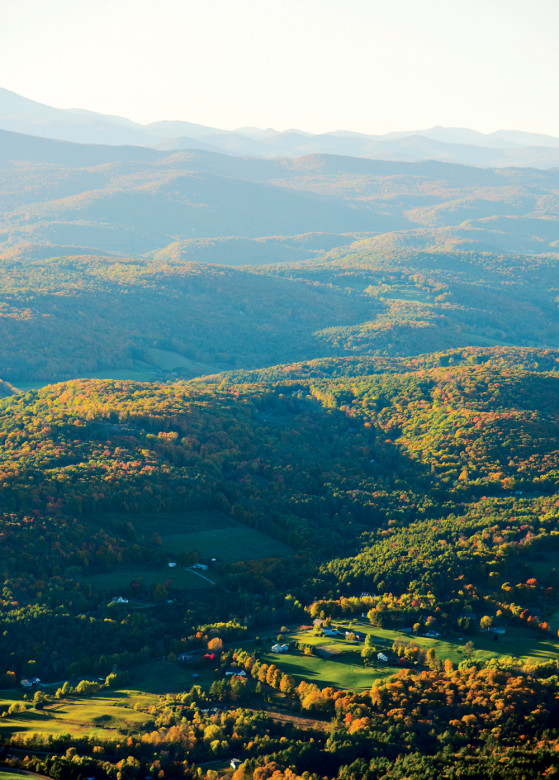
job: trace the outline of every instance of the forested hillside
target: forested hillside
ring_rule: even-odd
[[[556,170],[508,169],[491,170],[436,162],[392,162],[327,155],[308,155],[293,159],[236,158],[204,151],[156,152],[138,147],[87,146],[21,136],[3,132],[3,150],[0,156],[0,249],[6,251],[23,242],[37,247],[61,245],[90,248],[88,252],[145,255],[181,241],[212,237],[256,237],[300,234],[312,232],[380,234],[396,231],[418,231],[420,237],[427,234],[438,246],[460,243],[485,251],[555,252],[558,238],[555,190],[559,179]]]
[[[34,384],[82,376],[112,376],[144,379],[193,376],[325,357],[358,356],[369,366],[373,356],[383,357],[382,366],[396,357],[479,346],[555,348],[559,345],[557,260],[549,257],[457,252],[383,252],[366,240],[300,263],[240,268],[190,262],[168,255],[151,259],[117,258],[81,255],[32,260],[24,253],[2,260],[3,277],[0,292],[0,314],[4,337],[0,345],[3,378],[13,383]]]
[[[259,275],[227,267],[192,263],[77,256],[29,262],[24,259],[5,261],[0,301],[4,337],[0,350],[4,376],[8,380],[45,382],[112,369],[141,370],[148,379],[176,369],[189,376],[241,365],[255,366],[288,359],[316,356],[322,352],[314,331],[333,324],[355,323],[374,316],[379,305],[369,297],[324,284]]]
[[[232,383],[225,374],[217,384],[80,380],[4,398],[0,406],[3,565],[2,650],[4,686],[36,673],[44,682],[112,676],[109,686],[160,658],[192,657],[203,683],[189,690],[188,675],[177,670],[184,693],[157,703],[139,698],[125,754],[103,731],[86,744],[79,736],[31,734],[25,709],[4,716],[24,729],[28,766],[50,773],[79,770],[112,776],[124,760],[147,772],[155,757],[144,746],[157,743],[159,764],[169,776],[197,777],[193,764],[242,752],[244,777],[319,777],[370,777],[440,776],[442,766],[491,776],[496,760],[506,767],[506,776],[535,777],[554,764],[558,702],[556,644],[559,573],[556,569],[559,407],[556,352],[483,348],[391,360],[332,359],[255,373],[250,384]],[[291,634],[294,625],[319,619],[311,640],[293,639],[288,656],[271,659],[257,636],[265,632]],[[99,682],[58,691],[47,687],[35,695],[35,709],[58,718],[56,702],[95,695]],[[351,692],[320,684],[321,667],[362,669],[362,685]],[[349,621],[347,645],[327,638],[327,625]],[[201,656],[207,646],[220,649],[208,683]],[[285,714],[253,721],[257,708],[279,709]],[[356,625],[367,637],[363,649],[351,647]],[[296,670],[305,658],[314,666],[314,681]],[[52,762],[39,750],[71,753]],[[246,676],[225,676],[231,665]],[[316,747],[302,748],[311,732]],[[195,571],[203,562],[205,582]],[[203,734],[220,734],[216,744]]]

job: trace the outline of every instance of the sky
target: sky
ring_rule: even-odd
[[[343,129],[374,134],[436,126],[469,127],[484,132],[513,129],[559,135],[559,106],[557,82],[559,64],[559,0],[272,0],[0,0],[0,86],[58,108],[81,108],[123,116],[144,123],[166,119],[189,121],[228,129],[251,126],[324,132]]]

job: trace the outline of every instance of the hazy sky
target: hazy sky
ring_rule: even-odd
[[[559,136],[559,0],[0,0],[0,86],[60,108],[77,107],[121,115],[143,122],[174,118],[227,128],[251,125],[281,129],[295,127],[314,132],[341,129],[377,133],[442,125],[470,127],[486,132],[504,128],[548,133]]]

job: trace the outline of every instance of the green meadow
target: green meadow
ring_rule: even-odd
[[[369,623],[350,621],[338,621],[334,624],[346,630],[352,630],[372,635],[374,639],[373,643],[379,652],[385,652],[389,659],[388,663],[376,660],[368,667],[364,666],[360,653],[364,643],[351,643],[343,639],[316,636],[312,630],[298,630],[288,635],[288,639],[313,648],[314,655],[307,655],[297,650],[284,654],[265,652],[261,658],[267,663],[274,663],[285,672],[293,675],[297,681],[303,680],[315,682],[322,687],[329,686],[358,690],[368,687],[375,681],[384,679],[397,672],[401,668],[395,656],[390,652],[394,641],[411,642],[425,649],[433,648],[439,660],[449,659],[456,665],[467,659],[468,655],[464,648],[468,640],[473,642],[472,660],[486,660],[493,658],[514,658],[524,662],[540,662],[559,659],[559,640],[551,635],[522,628],[507,628],[507,635],[500,635],[496,641],[492,633],[478,632],[470,636],[464,634],[461,639],[456,635],[432,638],[372,627]],[[269,639],[270,648],[275,639]]]
[[[102,733],[125,734],[131,729],[136,730],[149,722],[150,716],[143,709],[155,701],[155,697],[147,693],[116,691],[112,693],[84,699],[70,697],[62,699],[42,710],[35,710],[29,703],[26,711],[2,718],[0,722],[0,736],[6,737],[10,736],[15,743],[32,734],[36,734],[44,736],[70,733],[75,736],[82,736]],[[0,700],[1,705],[7,700]]]
[[[183,513],[133,516],[127,518],[138,532],[149,537],[155,530],[161,539],[161,546],[170,556],[184,552],[189,553],[197,551],[201,558],[214,558],[227,563],[233,563],[244,560],[252,560],[275,556],[284,556],[292,554],[292,548],[268,535],[235,520],[221,512],[212,510]]]
[[[172,568],[151,568],[144,566],[124,567],[108,572],[81,577],[81,582],[103,590],[115,590],[114,596],[119,595],[118,591],[128,587],[131,582],[141,580],[147,585],[161,584],[180,589],[195,590],[210,587],[210,583],[188,570],[178,567]]]
[[[167,554],[169,561],[182,553],[198,553],[200,560],[216,558],[218,562],[229,564],[245,560],[255,560],[271,557],[284,557],[292,554],[292,548],[268,535],[239,522],[218,511],[209,510],[184,513],[147,514],[136,516],[116,515],[111,519],[130,521],[138,534],[150,539],[155,531],[161,541],[157,546]],[[82,577],[81,582],[103,590],[114,590],[116,595],[134,581],[142,580],[145,585],[163,584],[172,589],[197,590],[211,587],[210,580],[216,584],[220,583],[220,576],[215,568],[198,574],[183,567],[153,566],[139,564],[134,566],[123,566],[111,571]]]

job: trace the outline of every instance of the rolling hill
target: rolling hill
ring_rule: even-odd
[[[144,255],[197,238],[285,236],[309,233],[360,234],[404,233],[404,241],[424,241],[427,235],[434,244],[449,243],[491,251],[521,251],[540,254],[556,251],[558,216],[555,192],[558,180],[557,172],[522,169],[489,170],[435,162],[399,163],[315,154],[295,159],[258,160],[198,151],[171,154],[133,147],[87,146],[5,133],[0,163],[0,249],[4,254],[20,244],[43,247],[80,247],[96,252]]]

